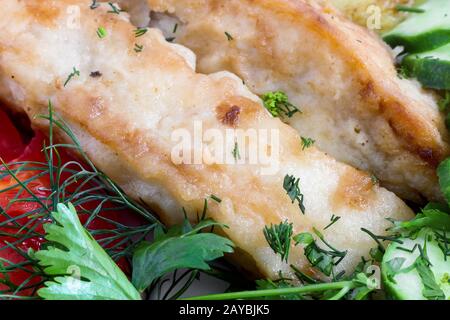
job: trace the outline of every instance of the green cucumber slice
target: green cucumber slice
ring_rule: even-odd
[[[444,45],[450,43],[450,0],[429,0],[423,4],[416,7],[425,11],[421,13],[410,13],[411,16],[392,30],[386,33],[383,38],[387,43],[393,47],[398,46],[404,46],[407,52],[421,52],[431,50]]]
[[[429,228],[424,228],[419,233],[415,239],[404,238],[400,239],[404,244],[392,242],[387,249],[382,260],[381,268],[382,280],[387,290],[395,299],[406,300],[450,299],[450,256],[446,260],[443,252],[439,246],[440,242],[436,241],[436,236],[435,231]],[[431,265],[429,267],[424,264],[420,254],[419,245],[423,248]],[[412,252],[404,251],[409,248]]]
[[[406,69],[409,76],[416,77],[424,87],[441,90],[450,90],[450,43],[444,46],[431,51],[418,54],[411,54],[405,57],[402,64]]]

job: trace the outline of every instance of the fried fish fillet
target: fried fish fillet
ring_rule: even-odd
[[[179,223],[183,220],[182,206],[194,222],[208,198],[208,216],[229,226],[221,231],[235,243],[237,248],[233,259],[256,276],[278,277],[278,270],[291,276],[290,263],[312,274],[301,248],[293,248],[287,263],[271,250],[263,234],[264,226],[287,221],[293,223],[294,232],[311,231],[313,227],[321,230],[328,224],[333,214],[342,217],[337,223],[323,232],[327,240],[341,250],[350,250],[339,267],[348,269],[354,266],[376,243],[359,229],[363,227],[381,235],[389,225],[385,218],[407,219],[412,217],[410,209],[392,193],[374,183],[369,175],[340,163],[314,148],[302,150],[298,134],[266,111],[258,97],[252,94],[237,77],[227,72],[206,75],[195,72],[195,56],[186,48],[167,42],[159,30],[150,29],[138,38],[125,12],[114,13],[106,3],[91,11],[91,0],[3,0],[0,16],[0,98],[12,109],[27,113],[35,126],[45,128],[48,123],[34,116],[46,113],[49,100],[53,105],[56,113],[66,121],[78,138],[82,147],[94,163],[114,180],[132,197],[141,198],[153,208],[167,224]],[[173,152],[180,142],[172,136],[176,132],[195,137],[196,123],[201,123],[203,130],[213,129],[220,135],[231,129],[254,130],[279,132],[279,147],[273,139],[259,147],[279,156],[278,170],[263,173],[267,165],[245,161],[239,165],[202,162],[195,164],[174,161]],[[292,202],[283,185],[286,174],[298,178],[305,211],[302,215],[298,202]],[[211,141],[204,137],[203,144],[192,143],[192,151],[210,150]],[[236,144],[232,141],[226,147],[225,154],[232,154]],[[101,38],[96,34],[99,27],[104,28],[105,37]],[[252,154],[241,151],[240,157],[246,161]],[[187,155],[190,150],[182,149]]]
[[[448,135],[434,97],[424,92],[415,82],[398,77],[390,50],[374,35],[344,18],[330,7],[321,7],[313,1],[295,0],[147,0],[154,13],[152,25],[161,29],[167,37],[175,38],[175,42],[187,46],[197,54],[199,72],[208,73],[224,70],[231,71],[241,77],[252,92],[262,95],[270,91],[283,91],[289,96],[290,102],[299,107],[303,113],[298,113],[287,122],[303,136],[314,139],[318,148],[343,162],[376,175],[384,186],[406,199],[421,202],[424,197],[435,200],[440,199],[435,166],[449,154]]]

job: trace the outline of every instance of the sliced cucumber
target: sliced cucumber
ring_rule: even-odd
[[[395,28],[384,35],[384,40],[393,47],[398,46],[404,46],[407,52],[421,52],[431,50],[444,45],[450,43],[450,0],[429,0],[416,8],[423,10],[423,13],[410,13],[411,16]]]
[[[441,90],[450,90],[450,44],[447,45],[434,50],[418,54],[411,54],[405,57],[402,64],[406,69],[409,76],[417,78],[424,87]]]
[[[429,228],[424,228],[419,233],[415,239],[404,238],[400,239],[403,243],[392,242],[387,249],[383,258],[381,268],[383,283],[390,294],[396,299],[405,300],[450,299],[450,257],[445,258],[444,252],[439,245],[443,245],[441,241],[437,241],[435,231]],[[423,258],[424,255],[432,265],[428,265]],[[421,255],[421,250],[426,253]]]

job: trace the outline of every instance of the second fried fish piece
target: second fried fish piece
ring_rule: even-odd
[[[384,186],[406,199],[421,202],[424,197],[435,200],[440,198],[435,168],[448,154],[448,137],[444,122],[433,97],[422,90],[416,82],[400,78],[394,66],[392,54],[386,45],[367,30],[344,18],[330,7],[322,7],[313,1],[295,0],[147,0],[153,12],[151,24],[163,30],[166,36],[194,51],[198,57],[198,68],[200,72],[209,73],[221,70],[228,70],[240,76],[251,90],[259,95],[280,90],[287,94],[291,102],[303,111],[285,120],[303,136],[314,139],[318,148],[330,154],[339,160],[375,174]]]

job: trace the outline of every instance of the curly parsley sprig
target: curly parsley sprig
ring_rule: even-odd
[[[285,117],[290,118],[296,114],[302,112],[296,106],[289,102],[288,97],[284,92],[280,91],[276,91],[274,92],[268,92],[262,96],[263,103],[266,109],[275,117]]]

